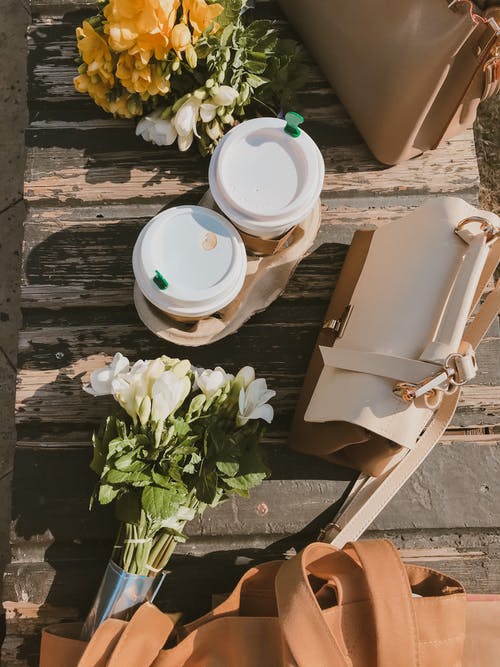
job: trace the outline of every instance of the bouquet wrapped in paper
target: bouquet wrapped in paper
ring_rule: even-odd
[[[84,22],[77,30],[78,59],[79,69],[74,81],[77,91],[89,94],[102,109],[119,117],[140,119],[136,131],[145,139],[159,145],[177,144],[181,151],[187,150],[195,139],[202,154],[210,154],[223,134],[238,121],[256,113],[277,113],[280,108],[293,106],[293,93],[302,84],[303,74],[299,48],[295,41],[280,38],[274,25],[268,20],[246,21],[246,0],[105,0],[98,3],[98,13]]]
[[[153,360],[136,362],[133,366],[121,354],[117,354],[109,366],[94,371],[85,390],[96,396],[112,395],[120,406],[117,414],[108,417],[93,437],[94,454],[91,466],[99,478],[92,500],[103,505],[113,503],[120,525],[112,556],[95,602],[84,626],[83,637],[88,638],[102,621],[111,616],[128,617],[138,604],[153,598],[162,582],[164,570],[177,544],[185,540],[184,526],[208,507],[214,507],[233,494],[246,496],[269,475],[260,443],[265,427],[273,418],[273,409],[268,402],[275,394],[262,379],[256,379],[252,368],[246,366],[234,377],[219,367],[209,370],[192,367],[189,361],[163,357]]]

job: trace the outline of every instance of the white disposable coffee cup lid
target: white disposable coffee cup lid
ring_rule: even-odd
[[[287,121],[276,118],[259,118],[243,122],[232,129],[219,143],[210,163],[209,178],[211,192],[220,209],[236,224],[246,231],[257,234],[270,228],[274,230],[285,230],[307,216],[321,193],[324,175],[324,162],[317,145],[303,130],[293,137],[286,133]]]
[[[233,300],[241,289],[246,275],[247,258],[243,241],[235,228],[223,216],[212,210],[199,206],[180,206],[163,211],[150,221],[142,230],[135,245],[133,255],[133,267],[136,280],[140,290],[149,301],[165,312],[184,317],[202,317],[224,307]]]

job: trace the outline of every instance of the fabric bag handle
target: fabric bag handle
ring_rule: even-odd
[[[308,571],[314,571],[314,564],[320,559],[329,558],[320,568],[324,572],[326,568],[335,579],[335,570],[352,569],[352,564],[358,564],[358,575],[363,581],[368,591],[377,635],[377,667],[392,667],[396,664],[403,664],[407,667],[418,667],[416,626],[411,601],[411,591],[405,568],[392,544],[385,540],[351,544],[344,552],[324,543],[314,543],[308,546],[299,554],[282,565],[276,577],[276,593],[280,620],[285,638],[298,667],[352,667],[352,662],[345,649],[343,639],[336,637],[328,624],[308,581]],[[392,650],[397,650],[397,662],[392,654]]]
[[[108,619],[96,630],[79,662],[77,667],[150,667],[156,659],[174,627],[174,623],[171,617],[149,603],[142,604],[128,623],[114,619]]]
[[[322,539],[340,548],[350,541],[356,540],[366,529],[401,488],[430,453],[449,425],[457,406],[460,396],[460,388],[452,394],[445,395],[439,408],[413,450],[409,451],[392,469],[378,477],[369,479],[352,498],[333,523],[329,524],[322,533]],[[500,310],[500,280],[495,287],[486,298],[476,315],[466,328],[463,337],[463,342],[476,349]],[[492,246],[479,280],[473,300],[472,310],[476,305],[485,290],[500,260],[500,239],[496,239]]]
[[[366,580],[372,608],[376,635],[377,667],[391,667],[400,664],[406,667],[418,667],[418,639],[415,614],[412,602],[412,593],[406,569],[394,545],[389,540],[373,540],[349,543],[344,549],[347,553],[356,557],[361,563]],[[396,649],[397,655],[393,654]]]

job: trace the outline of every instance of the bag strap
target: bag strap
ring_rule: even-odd
[[[445,394],[441,404],[414,449],[409,451],[393,468],[379,477],[370,479],[367,483],[360,486],[360,490],[354,497],[350,497],[348,505],[344,508],[334,522],[328,525],[322,532],[321,539],[338,547],[357,539],[373,521],[430,453],[449,425],[457,406],[460,395],[460,388],[452,394]],[[465,329],[463,340],[476,349],[500,310],[500,280],[487,297],[474,318]],[[473,308],[486,288],[496,267],[500,260],[500,238],[493,242],[475,292]]]
[[[352,667],[352,662],[346,652],[340,645],[344,643],[338,639],[326,623],[323,613],[313,593],[308,580],[308,566],[319,558],[326,556],[337,556],[343,553],[327,544],[312,543],[296,556],[284,562],[276,576],[275,585],[278,612],[285,640],[294,657],[298,667]],[[330,572],[335,569],[330,565]]]
[[[308,546],[299,554],[282,565],[276,577],[276,592],[280,621],[285,639],[299,667],[352,667],[352,661],[348,655],[342,637],[337,637],[329,626],[309,583],[308,574],[318,569],[333,579],[347,572],[351,574],[356,570],[368,592],[376,630],[377,667],[393,667],[397,664],[407,667],[418,667],[417,631],[411,600],[411,590],[405,569],[395,548],[386,539],[349,545],[343,552],[323,543],[314,543]],[[397,649],[397,657],[392,653]]]
[[[380,667],[400,665],[407,667],[419,667],[418,650],[418,639],[416,619],[411,597],[412,593],[406,570],[394,545],[389,540],[373,540],[371,541],[361,541],[348,544],[345,549],[347,553],[356,555],[362,566],[367,582],[375,625],[377,658],[376,665]]]
[[[86,648],[78,663],[78,667],[94,667],[106,665],[126,626],[126,622],[118,619],[108,619],[97,628]]]
[[[95,632],[78,664],[78,667],[123,667],[149,667],[153,664],[166,641],[174,628],[174,622],[169,615],[163,613],[153,605],[149,603],[142,604],[128,623],[114,619],[107,619]]]

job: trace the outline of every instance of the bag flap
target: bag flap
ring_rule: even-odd
[[[376,230],[371,240],[369,252],[351,298],[351,313],[342,336],[335,340],[334,348],[372,352],[414,360],[421,359],[440,324],[443,311],[461,265],[467,246],[453,231],[462,219],[480,214],[494,222],[497,216],[479,211],[459,198],[433,198],[399,222],[390,223]],[[304,416],[307,422],[348,422],[411,449],[434,412],[421,401],[406,403],[393,394],[394,380],[382,376],[324,366]],[[440,352],[444,357],[458,350],[440,346]]]

